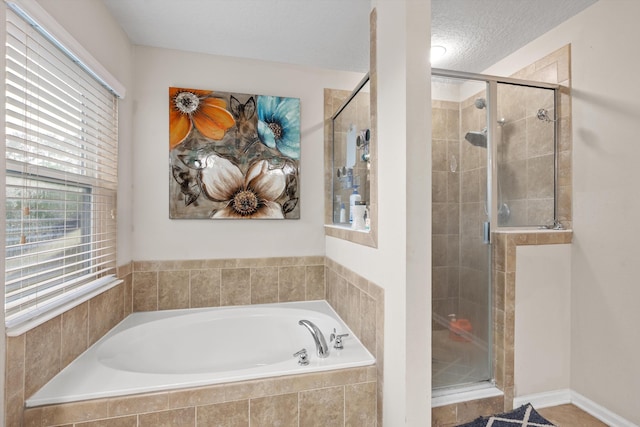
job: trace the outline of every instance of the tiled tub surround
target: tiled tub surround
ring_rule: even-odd
[[[132,313],[25,402],[27,407],[32,407],[144,393],[148,393],[258,379],[329,371],[375,365],[375,360],[353,333],[339,318],[325,300],[241,306],[217,307]],[[319,358],[314,341],[308,330],[298,323],[303,319],[312,322],[322,331],[329,347],[327,357]],[[329,334],[333,331],[344,336],[342,350],[334,349]],[[307,365],[301,365],[294,354],[302,349],[307,349]]]
[[[7,340],[6,426],[20,426],[25,396],[29,396],[132,311],[244,304],[302,300],[326,299],[378,360],[375,368],[367,368],[253,381],[180,391],[180,396],[191,396],[192,400],[177,407],[162,403],[169,393],[153,394],[34,408],[27,411],[24,425],[47,425],[49,416],[61,417],[76,413],[86,421],[55,421],[55,425],[113,426],[128,425],[159,425],[196,425],[197,418],[201,419],[200,425],[208,425],[205,417],[226,417],[241,426],[246,425],[245,412],[254,426],[271,424],[249,416],[249,407],[275,414],[282,412],[272,408],[280,401],[293,402],[292,392],[301,404],[318,399],[342,414],[337,401],[354,402],[353,393],[374,393],[375,401],[360,405],[366,413],[377,412],[377,419],[381,420],[381,388],[374,385],[382,380],[383,326],[383,290],[329,259],[320,256],[281,258],[136,262],[118,269],[124,283],[27,333]],[[324,410],[296,409],[302,426],[305,415],[317,411],[320,425],[360,425],[377,425],[357,409],[359,424],[346,415],[334,421],[326,419]],[[277,384],[276,393],[270,387],[274,380]],[[221,387],[227,397],[220,398]],[[216,392],[218,397],[205,397]]]
[[[207,426],[260,427],[282,426],[287,427],[310,426],[375,426],[376,367],[366,367],[317,373],[279,377],[261,380],[239,382],[166,392],[138,395],[126,397],[100,399],[68,404],[46,406],[25,410],[25,427],[48,426],[105,427],[154,427],[163,426],[182,427]]]
[[[21,426],[25,398],[31,395],[51,379],[74,359],[99,339],[131,312],[132,284],[132,264],[118,267],[117,276],[124,282],[19,336],[6,338],[6,353],[4,418],[6,427]]]

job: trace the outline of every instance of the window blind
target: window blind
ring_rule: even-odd
[[[7,10],[6,35],[5,106],[6,169],[5,318],[8,328],[48,312],[109,284],[115,280],[116,257],[117,123],[118,104],[116,96],[100,83],[59,45],[11,10]]]

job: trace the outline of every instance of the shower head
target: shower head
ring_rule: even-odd
[[[542,121],[549,122],[555,122],[556,120],[550,117],[550,115],[549,111],[543,108],[537,111],[537,118]]]
[[[486,106],[486,100],[483,98],[477,98],[474,103],[475,107],[478,109],[484,109]]]
[[[481,131],[471,131],[466,133],[465,139],[473,145],[477,147],[487,148],[487,130],[486,128]]]

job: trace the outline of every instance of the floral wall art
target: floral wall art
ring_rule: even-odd
[[[298,98],[243,94],[170,87],[169,91],[170,219],[299,219],[300,102]]]

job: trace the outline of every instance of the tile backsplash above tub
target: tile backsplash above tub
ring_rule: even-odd
[[[244,259],[191,260],[183,261],[134,261],[132,311],[141,311],[254,304],[297,301],[325,299],[324,256],[312,256],[310,257],[291,257]]]

